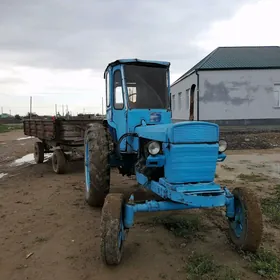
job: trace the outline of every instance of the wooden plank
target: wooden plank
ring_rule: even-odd
[[[79,142],[83,143],[85,130],[88,124],[96,122],[102,122],[104,119],[70,119],[66,120],[56,119],[54,123],[52,119],[33,119],[29,120],[25,119],[24,122],[24,133],[30,136],[34,136],[43,140],[54,140],[61,143],[65,141]]]

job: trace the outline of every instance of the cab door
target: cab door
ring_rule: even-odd
[[[119,138],[127,132],[127,112],[125,98],[125,87],[122,76],[122,69],[120,65],[111,68],[109,77],[111,77],[109,84],[110,84],[110,105],[107,109],[107,119],[108,123],[115,131],[115,137],[118,142]],[[126,138],[121,143],[120,148],[121,152],[126,150]]]

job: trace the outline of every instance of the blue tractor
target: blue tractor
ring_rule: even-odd
[[[95,207],[102,207],[101,228],[101,254],[104,261],[107,265],[116,265],[121,262],[125,240],[129,229],[133,226],[135,213],[142,212],[162,211],[199,208],[225,207],[229,228],[229,236],[238,249],[254,252],[258,249],[262,238],[262,215],[258,201],[255,196],[245,188],[235,188],[232,192],[215,182],[216,164],[226,158],[225,151],[228,143],[219,139],[219,126],[213,123],[198,121],[188,121],[173,123],[171,117],[169,62],[149,61],[134,59],[122,59],[109,64],[105,70],[107,115],[104,123],[94,123],[89,126],[85,134],[85,166],[86,200],[89,205]],[[123,193],[110,193],[110,174],[111,168],[117,168],[122,175],[136,175],[137,183],[156,194],[160,198],[137,203],[132,193],[129,199],[125,199]]]

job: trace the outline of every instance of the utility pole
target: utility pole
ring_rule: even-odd
[[[3,114],[3,107],[1,107],[1,114]]]
[[[29,114],[31,120],[32,110],[32,96],[30,96],[30,113]]]
[[[62,105],[62,114],[64,117],[64,105]]]
[[[55,116],[57,116],[57,104],[55,104]]]
[[[9,111],[10,113],[10,117],[11,115],[11,109]]]
[[[103,112],[103,96],[102,99],[102,117],[104,115]]]

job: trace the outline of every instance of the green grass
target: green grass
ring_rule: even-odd
[[[10,132],[8,131],[23,129],[23,126],[20,124],[14,124],[8,125],[4,124],[0,124],[0,133]]]
[[[263,213],[269,218],[272,223],[276,225],[280,225],[280,185],[277,185],[275,188],[275,192],[273,193],[271,197],[263,199],[261,204]]]
[[[172,232],[175,236],[180,237],[187,238],[193,236],[199,231],[203,228],[200,217],[195,215],[185,214],[184,216],[180,215],[180,216],[163,215],[158,217],[153,218],[153,223],[157,225],[161,225],[168,230]]]
[[[48,241],[48,238],[44,237],[36,237],[34,242],[36,243],[40,243]]]
[[[278,278],[276,277],[280,275],[280,260],[278,256],[272,252],[265,249],[261,249],[255,254],[249,255],[250,262],[251,262],[250,266],[253,271],[258,274],[265,278],[273,279],[277,279]]]
[[[229,171],[233,171],[235,168],[227,166],[228,165],[221,165],[222,168]]]
[[[219,182],[222,184],[232,184],[235,182],[232,180],[224,179]]]
[[[264,175],[260,174],[253,174],[255,173],[248,174],[244,174],[242,173],[238,175],[238,178],[241,179],[245,181],[254,182],[258,182],[267,180],[267,179]]]
[[[215,262],[211,256],[207,254],[203,254],[193,253],[187,260],[187,262],[185,268],[188,275],[187,279],[194,280],[198,279],[201,280],[207,279],[208,280],[238,280],[240,279],[238,273],[237,273],[232,269],[226,266],[220,265]]]

